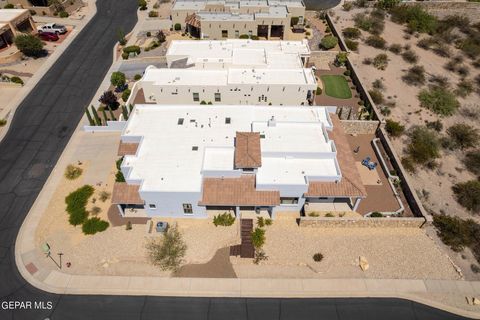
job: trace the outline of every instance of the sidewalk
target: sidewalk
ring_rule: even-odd
[[[74,28],[69,36],[61,43],[47,60],[35,73],[16,95],[12,98],[10,102],[0,114],[0,119],[6,119],[7,123],[4,127],[0,128],[0,142],[8,131],[12,119],[16,110],[23,100],[43,77],[62,54],[74,40],[81,30],[85,27],[96,12],[96,0],[88,0],[87,13],[85,17],[81,20],[74,20],[72,19],[68,20],[57,18],[34,16],[34,20],[37,22],[60,22],[65,23],[67,20],[69,24],[74,25]]]

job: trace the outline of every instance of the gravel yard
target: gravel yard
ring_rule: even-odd
[[[432,240],[428,238],[423,230],[412,228],[347,228],[343,229],[325,228],[300,228],[293,219],[275,220],[272,226],[267,227],[265,251],[269,259],[256,266],[246,259],[232,259],[237,277],[244,277],[331,278],[387,278],[434,279],[459,279],[458,275],[445,254],[440,251]],[[358,256],[365,256],[371,268],[364,272],[358,266]],[[318,252],[322,253],[324,257],[320,263],[313,262],[312,255]]]

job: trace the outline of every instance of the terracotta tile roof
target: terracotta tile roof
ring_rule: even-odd
[[[118,156],[131,155],[135,155],[139,144],[137,143],[125,143],[121,141],[117,152]]]
[[[125,182],[116,182],[114,185],[112,195],[112,204],[136,204],[143,205],[144,201],[140,198],[138,190],[140,186],[138,185],[130,185]]]
[[[260,133],[256,132],[236,132],[235,147],[235,168],[256,168],[261,167],[261,156],[260,137]]]
[[[275,206],[280,204],[280,195],[278,191],[257,191],[255,188],[255,175],[243,175],[239,178],[204,178],[203,183],[203,190],[202,199],[199,203],[199,205],[216,205],[257,206]]]
[[[185,23],[197,28],[199,28],[201,27],[201,23],[196,14],[194,13],[190,15],[188,15],[186,16]]]
[[[310,181],[308,190],[305,196],[318,197],[333,197],[337,196],[356,197],[366,197],[367,193],[356,167],[354,158],[352,152],[351,147],[348,142],[339,119],[336,115],[332,115],[333,129],[329,134],[330,139],[334,140],[337,151],[337,159],[342,175],[341,181],[337,182],[320,182]]]

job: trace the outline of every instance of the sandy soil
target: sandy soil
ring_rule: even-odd
[[[434,121],[439,119],[443,122],[444,130],[455,123],[464,122],[480,129],[478,122],[463,116],[459,113],[451,117],[441,118],[420,106],[417,96],[422,87],[409,86],[401,79],[403,72],[412,66],[405,62],[402,57],[391,52],[378,49],[365,45],[361,40],[358,53],[351,53],[350,57],[358,69],[364,84],[367,88],[372,89],[372,82],[378,79],[382,79],[385,86],[384,95],[390,101],[396,102],[396,107],[392,108],[392,114],[387,117],[400,122],[405,125],[407,129],[415,125],[421,125],[428,121]],[[435,171],[420,169],[416,174],[411,176],[416,191],[428,190],[429,196],[422,199],[426,206],[436,212],[443,212],[460,216],[464,218],[471,217],[480,222],[480,216],[473,216],[464,210],[455,200],[451,191],[451,186],[458,182],[475,179],[474,175],[465,170],[462,164],[463,153],[444,151],[439,161],[440,167]],[[392,22],[387,18],[385,22],[385,30],[382,35],[389,45],[396,43],[403,45],[409,44],[411,48],[419,57],[418,65],[424,66],[427,76],[434,75],[447,76],[453,88],[461,80],[457,74],[447,71],[443,66],[450,60],[416,46],[417,42],[425,36],[421,34],[418,38],[413,36],[408,40],[404,38],[404,27]],[[386,53],[390,60],[388,66],[385,71],[378,70],[372,66],[362,64],[363,59],[368,57],[372,58],[382,52]],[[340,18],[336,24],[341,28],[354,26],[352,16],[364,9],[357,9],[347,12],[337,8],[334,13]],[[462,107],[471,106],[478,106],[479,97],[475,92],[466,98],[458,98]],[[402,155],[406,140],[406,136],[392,140],[398,154]],[[469,67],[471,73],[466,79],[472,79],[479,74],[479,70]],[[452,57],[461,52],[451,46]],[[468,66],[470,61],[466,56],[464,64]],[[363,38],[367,37],[368,33],[362,31]]]
[[[263,247],[269,259],[255,266],[252,261],[248,259],[231,258],[237,277],[266,277],[319,278],[393,278],[430,279],[459,279],[459,276],[445,254],[441,252],[432,240],[428,238],[423,230],[412,228],[337,228],[299,228],[294,219],[284,219],[274,221],[273,225],[266,228],[266,243]],[[364,273],[358,266],[358,256],[365,256],[371,267]],[[312,256],[318,251],[324,255],[324,259],[318,263],[313,261]]]

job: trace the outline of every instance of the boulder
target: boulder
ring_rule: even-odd
[[[364,256],[360,256],[359,259],[359,265],[363,272],[364,271],[365,271],[369,269],[369,264],[367,260]]]

